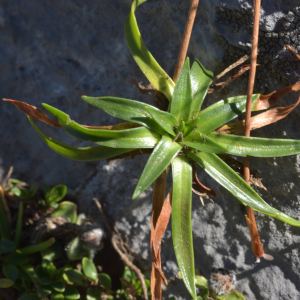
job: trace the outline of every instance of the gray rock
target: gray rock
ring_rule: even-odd
[[[145,101],[154,105],[154,101],[148,96],[141,96],[130,79],[147,82],[132,58],[125,41],[123,26],[132,1],[56,1],[35,0],[31,1],[3,0],[0,4],[0,85],[1,97],[20,100],[41,108],[41,103],[45,102],[66,112],[79,123],[91,125],[109,125],[119,121],[82,101],[80,95],[99,96],[109,95]],[[28,122],[25,116],[8,103],[2,102],[0,111],[1,133],[0,166],[2,175],[12,164],[15,168],[14,177],[31,183],[38,182],[52,186],[61,183],[68,185],[70,193],[78,198],[80,210],[97,217],[97,210],[92,198],[96,197],[106,205],[106,212],[111,220],[115,220],[143,271],[149,274],[151,268],[149,246],[152,187],[147,189],[137,200],[130,199],[148,157],[143,156],[121,161],[75,162],[59,156],[53,152],[42,142]],[[257,221],[265,251],[275,257],[275,261],[256,264],[251,252],[250,237],[244,216],[244,207],[223,188],[202,172],[200,178],[204,184],[215,189],[220,197],[215,200],[216,212],[212,203],[207,201],[204,211],[197,196],[193,198],[193,228],[196,266],[209,278],[212,267],[225,267],[235,272],[237,279],[237,289],[245,295],[248,300],[275,299],[300,299],[299,229],[257,213]],[[217,75],[224,66],[243,55],[249,48],[250,36],[252,20],[249,14],[251,1],[224,1],[214,0],[200,2],[188,53],[191,60],[198,59]],[[294,32],[295,46],[299,46],[299,11],[294,0],[276,1],[264,1],[261,19],[261,28],[268,35],[261,39],[264,53],[261,68],[267,71],[260,76],[259,88],[269,92],[290,80],[299,80],[300,65],[292,55],[283,50],[283,43],[288,33]],[[156,59],[169,74],[173,74],[190,1],[169,0],[165,1],[154,0],[139,7],[137,18],[144,41]],[[256,189],[269,204],[299,220],[300,196],[298,185],[300,170],[300,155],[291,157],[262,159],[250,158],[251,167],[259,172],[267,191]],[[178,271],[172,244],[171,229],[169,225],[162,246],[163,269],[170,283],[164,290],[164,300],[172,294],[178,299],[191,299],[182,282],[175,278]],[[299,112],[297,108],[287,119],[272,126],[253,132],[252,136],[300,139]],[[223,92],[207,96],[206,105],[222,98],[246,91],[246,74],[243,79],[234,83]],[[39,127],[48,135],[71,145],[83,146],[89,144],[74,139],[60,130],[39,123]],[[294,103],[296,94],[284,99],[281,105]],[[220,23],[220,9],[226,12]],[[227,53],[233,53],[234,57],[230,62]],[[279,69],[279,75],[269,71]],[[171,177],[167,186],[171,187]]]

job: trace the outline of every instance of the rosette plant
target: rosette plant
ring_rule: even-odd
[[[217,154],[225,153],[237,156],[276,157],[300,153],[300,140],[256,138],[223,133],[222,126],[244,112],[246,108],[246,96],[231,97],[217,102],[201,111],[202,104],[213,78],[212,72],[207,70],[197,59],[190,68],[189,58],[186,60],[176,84],[159,65],[148,50],[142,40],[135,17],[135,9],[147,0],[134,0],[125,25],[126,40],[133,57],[151,84],[169,100],[169,108],[167,112],[144,103],[128,99],[112,97],[94,97],[82,96],[83,100],[113,116],[128,122],[106,128],[93,127],[81,125],[70,119],[69,115],[47,104],[43,104],[44,108],[53,115],[56,121],[50,120],[38,109],[32,114],[32,107],[27,110],[29,121],[45,143],[58,154],[74,160],[89,161],[111,158],[138,149],[153,149],[139,180],[133,195],[134,200],[145,190],[171,165],[173,181],[172,200],[172,233],[176,257],[183,280],[193,299],[197,299],[196,291],[191,219],[192,191],[192,174],[193,164],[197,164],[221,185],[234,195],[241,203],[255,210],[294,226],[300,226],[300,222],[277,210],[269,205],[232,169]],[[46,136],[33,121],[31,116],[41,119],[54,126],[60,127],[73,136],[82,140],[94,142],[98,146],[82,148],[72,147]],[[270,107],[278,97],[293,90],[292,88],[282,93],[276,91],[266,96],[255,93],[252,97],[252,111],[264,110]],[[237,128],[240,123],[229,125],[229,133],[238,132]],[[21,105],[15,101],[16,106]]]

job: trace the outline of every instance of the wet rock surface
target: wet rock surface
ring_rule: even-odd
[[[125,41],[123,26],[132,1],[54,1],[35,0],[28,2],[3,0],[0,4],[0,85],[1,97],[24,101],[41,108],[41,103],[45,102],[68,113],[72,119],[86,125],[106,125],[116,123],[120,121],[81,101],[80,95],[99,96],[109,95],[144,101],[156,105],[151,97],[139,94],[138,90],[131,82],[131,78],[148,83],[132,58]],[[12,164],[15,169],[13,176],[31,183],[38,182],[52,186],[60,183],[68,185],[70,193],[78,198],[80,210],[95,217],[99,215],[92,198],[96,197],[106,206],[105,210],[110,220],[115,220],[142,270],[149,274],[151,268],[149,246],[152,187],[148,189],[136,200],[130,199],[147,160],[147,155],[120,161],[76,162],[57,155],[42,142],[24,115],[9,103],[1,103],[0,114],[1,129],[0,170],[3,174]],[[258,213],[257,222],[265,252],[274,256],[275,260],[271,262],[265,261],[255,265],[250,246],[250,237],[244,216],[245,208],[224,189],[199,170],[199,177],[204,184],[215,189],[219,196],[215,201],[216,211],[213,203],[206,200],[206,209],[202,208],[198,195],[193,198],[192,219],[196,267],[209,279],[212,268],[226,268],[236,273],[237,287],[249,300],[272,299],[300,299],[300,265],[299,254],[300,230]],[[249,49],[251,18],[238,18],[239,13],[246,11],[250,17],[251,5],[246,1],[214,1],[201,1],[198,11],[188,53],[191,60],[197,59],[216,74]],[[290,81],[299,79],[299,64],[294,57],[283,48],[280,35],[294,32],[299,27],[298,16],[296,12],[297,0],[273,1],[264,2],[261,25],[265,36],[261,38],[260,54],[264,53],[260,67],[264,70],[258,84],[267,93]],[[156,59],[169,74],[173,74],[190,1],[162,1],[156,0],[145,3],[138,9],[137,18],[144,41]],[[300,215],[299,194],[300,155],[282,158],[250,159],[251,167],[257,170],[267,191],[257,188],[258,193],[272,206],[298,219]],[[172,244],[170,223],[162,245],[163,269],[170,283],[163,293],[165,299],[172,295],[179,299],[191,299],[182,282],[175,278],[178,271]],[[253,132],[252,136],[300,139],[299,112],[297,108],[285,120],[268,127]],[[206,98],[205,106],[225,97],[246,93],[246,84],[241,80],[223,90]],[[79,141],[58,129],[39,123],[40,128],[48,135],[74,146],[88,146],[87,142]],[[296,100],[297,95],[292,95],[281,102],[281,106],[291,104]],[[216,35],[227,42],[228,48],[216,41]],[[291,45],[297,52],[300,39]],[[269,62],[264,63],[266,54],[271,54]],[[289,67],[277,67],[286,61]],[[231,48],[235,51],[233,56],[229,55]],[[171,175],[167,186],[171,187]],[[277,39],[273,41],[274,34],[278,34]]]

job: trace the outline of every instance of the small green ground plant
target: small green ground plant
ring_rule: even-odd
[[[133,195],[134,200],[146,189],[166,170],[171,167],[173,180],[172,197],[172,233],[175,252],[182,278],[193,299],[197,299],[196,288],[197,279],[195,274],[191,219],[192,191],[192,174],[193,166],[198,165],[209,175],[230,192],[243,204],[257,211],[294,226],[300,226],[300,222],[270,206],[229,166],[220,158],[219,154],[229,154],[237,156],[276,157],[291,155],[300,153],[300,140],[246,137],[232,134],[237,133],[240,122],[229,125],[227,134],[222,133],[222,126],[245,112],[247,97],[243,95],[224,99],[201,111],[202,105],[213,78],[213,73],[206,69],[197,59],[191,67],[188,57],[175,84],[167,73],[157,63],[142,41],[135,17],[135,9],[147,0],[134,0],[125,25],[126,40],[133,57],[151,84],[169,100],[169,109],[165,111],[144,103],[128,99],[112,97],[94,97],[82,96],[83,100],[113,116],[128,122],[104,128],[81,125],[71,119],[69,115],[47,104],[43,104],[44,108],[53,115],[56,121],[51,120],[39,110],[33,108],[26,104],[9,100],[20,107],[29,107],[28,119],[41,138],[49,147],[62,156],[75,160],[88,161],[110,158],[133,152],[138,149],[150,149],[151,154],[139,180]],[[51,125],[62,128],[70,134],[82,140],[94,142],[98,146],[81,148],[73,147],[53,139],[44,134],[33,121],[32,117],[42,120]],[[281,92],[275,91],[269,95],[253,94],[251,111],[258,111],[267,109],[293,88]],[[154,247],[154,256],[159,257],[158,249]],[[267,125],[265,122],[256,128]]]
[[[86,218],[82,213],[77,216],[77,207],[73,202],[65,201],[58,204],[65,197],[67,190],[66,185],[58,185],[52,188],[44,187],[44,198],[37,196],[37,184],[30,187],[24,182],[10,177],[10,173],[0,184],[0,295],[0,299],[36,300],[57,299],[81,299],[94,300],[102,298],[114,300],[138,299],[142,293],[141,281],[136,279],[135,274],[127,266],[124,270],[121,280],[121,287],[117,290],[112,290],[112,281],[109,275],[99,271],[92,259],[96,250],[84,246],[82,236],[76,232],[84,233],[96,228],[83,223]],[[34,223],[23,211],[33,209],[40,212],[40,221],[54,221],[59,219],[62,227],[59,231],[64,231],[66,226],[75,236],[64,249],[65,255],[62,255],[62,244],[57,242],[49,231],[46,239],[41,235],[42,241],[30,246],[31,240],[22,238],[24,224],[31,220],[32,228],[26,228],[26,236],[30,236],[29,232],[41,231],[39,222]],[[9,209],[11,202],[20,204],[18,210],[14,216],[15,209]],[[149,289],[149,281],[145,280],[146,285]],[[66,257],[71,261],[66,264]],[[16,219],[16,223],[9,220],[11,219]],[[100,241],[103,236],[100,231]],[[34,203],[34,199],[40,199]],[[77,261],[72,263],[73,259]]]

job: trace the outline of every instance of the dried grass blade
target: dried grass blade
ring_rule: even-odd
[[[242,75],[242,74],[250,69],[250,65],[243,65],[235,75],[230,77],[226,82],[217,83],[213,85],[210,86],[212,87],[208,89],[208,93],[211,93],[217,90],[222,89],[227,85]]]
[[[213,79],[212,83],[213,83],[223,76],[227,73],[233,69],[246,61],[249,57],[250,56],[246,55],[242,57],[237,61],[228,67],[222,72]]]

